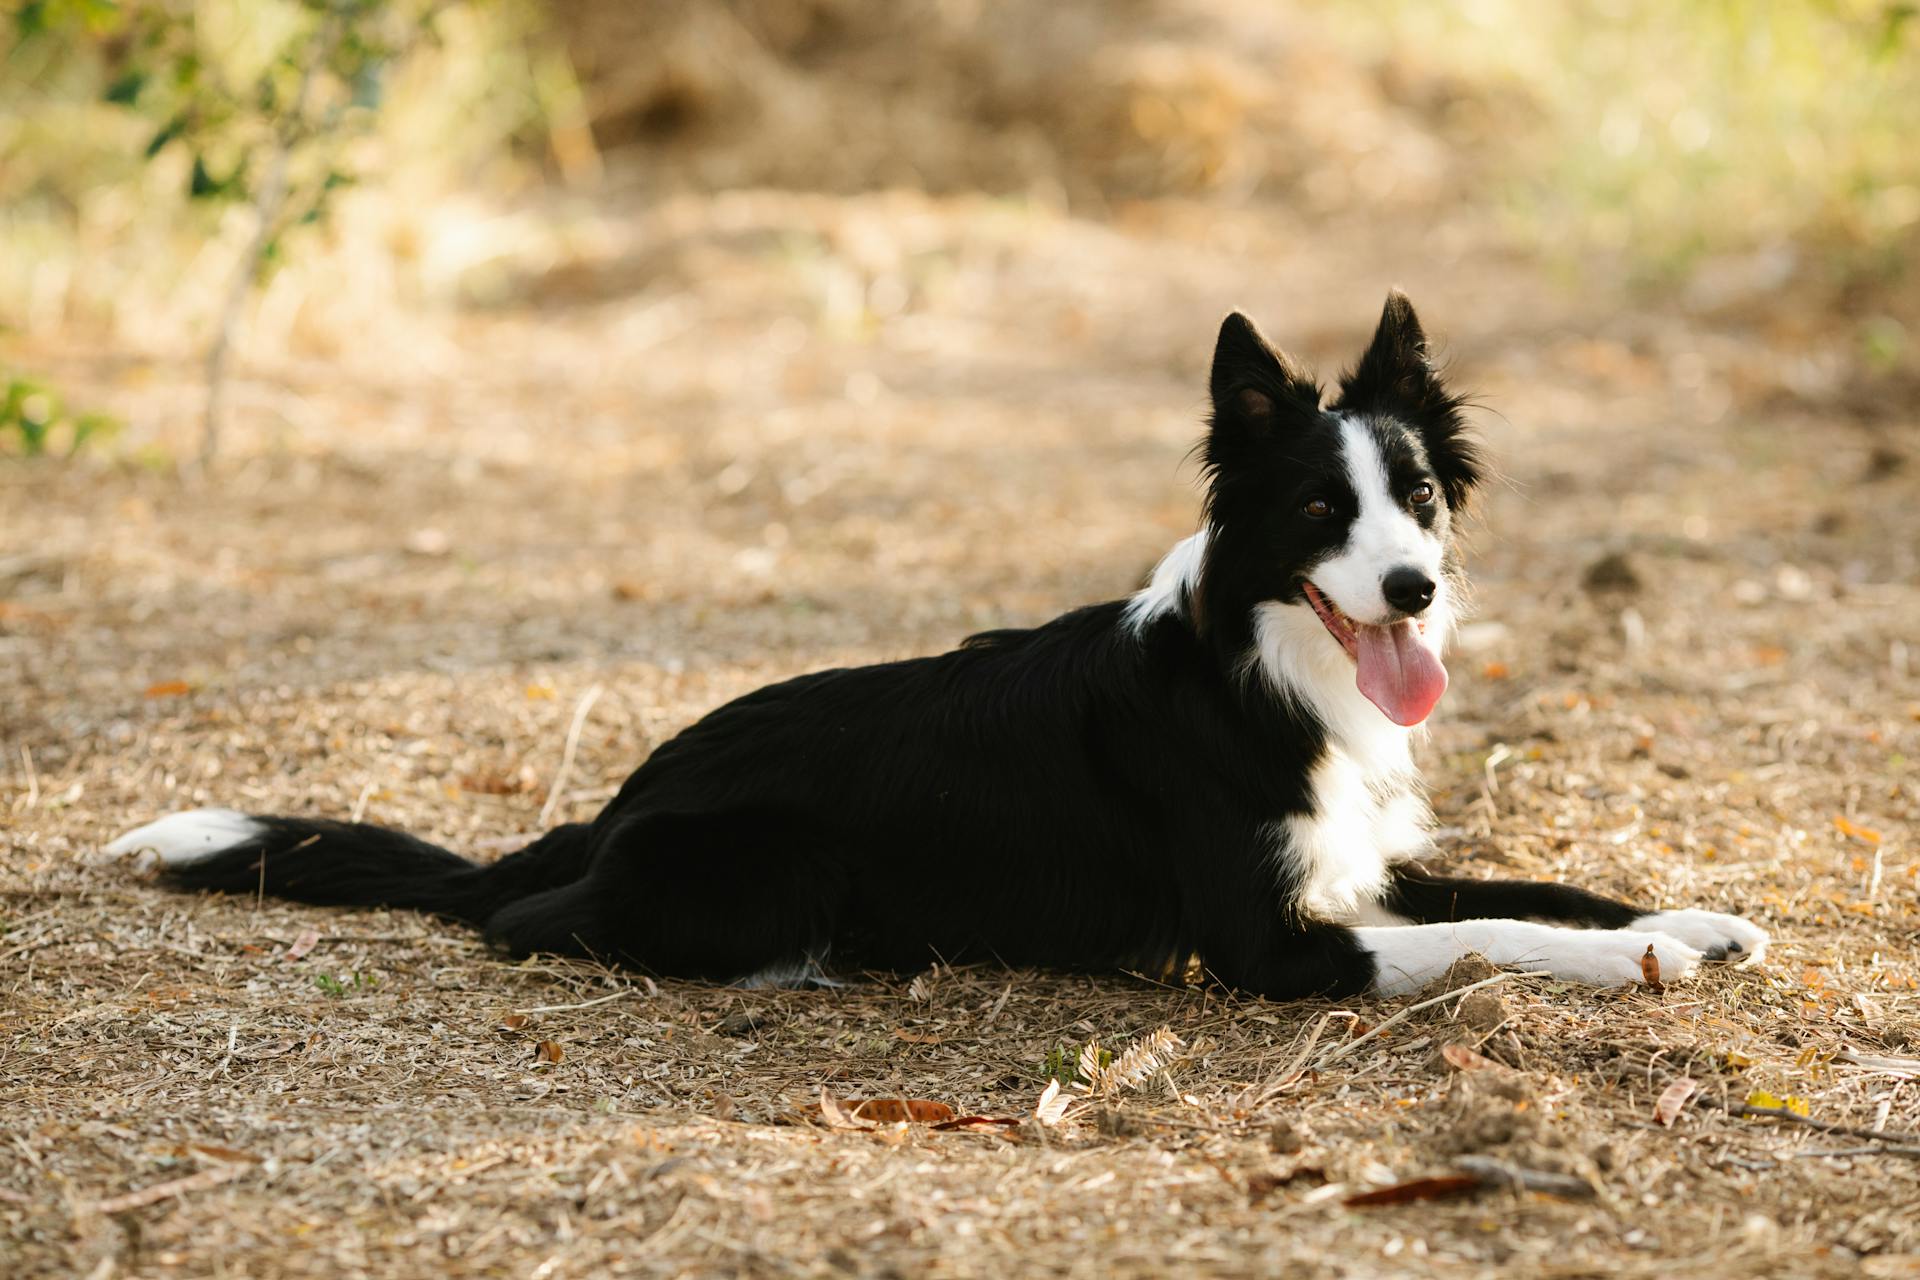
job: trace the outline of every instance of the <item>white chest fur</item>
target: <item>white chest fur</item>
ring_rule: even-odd
[[[1285,819],[1274,833],[1277,857],[1304,910],[1313,917],[1336,922],[1352,922],[1372,917],[1368,909],[1384,894],[1390,865],[1417,855],[1427,844],[1426,828],[1430,814],[1408,759],[1371,762],[1371,769],[1338,747],[1331,747],[1312,772],[1312,811]]]

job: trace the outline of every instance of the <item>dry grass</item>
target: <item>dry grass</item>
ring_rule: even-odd
[[[1683,314],[1624,314],[1604,292],[1566,298],[1461,227],[1339,226],[1302,241],[1282,217],[1154,205],[1103,227],[956,199],[735,195],[604,214],[603,250],[542,276],[538,305],[468,316],[320,364],[255,363],[226,473],[201,487],[111,461],[0,471],[1,784],[0,1269],[11,1275],[766,1275],[1539,1274],[1910,1274],[1920,1250],[1920,1162],[1882,1142],[1696,1109],[1663,1128],[1653,1101],[1680,1074],[1717,1102],[1765,1088],[1850,1127],[1920,1130],[1920,1084],[1842,1054],[1912,1055],[1920,1029],[1915,963],[1920,525],[1909,408],[1839,413],[1845,335],[1717,329]],[[1324,366],[1351,352],[1390,281],[1407,285],[1496,415],[1485,426],[1513,481],[1492,494],[1473,557],[1481,611],[1425,755],[1449,849],[1484,871],[1569,878],[1660,904],[1751,910],[1779,939],[1768,962],[1665,991],[1595,992],[1516,977],[1355,1039],[1402,1004],[1272,1005],[1201,988],[967,968],[814,993],[742,992],[545,962],[502,964],[466,934],[407,915],[173,896],[82,857],[135,819],[196,802],[368,816],[488,854],[537,826],[580,695],[599,684],[559,810],[588,814],[648,750],[708,707],[784,672],[918,651],[1125,589],[1194,518],[1184,474],[1211,325],[1235,301]],[[1051,1128],[1028,1122],[1008,1134],[828,1130],[804,1109],[820,1095],[927,1097],[993,1117],[1031,1112],[1048,1050],[1125,1046],[1165,1025],[1187,1046],[1166,1069]],[[47,344],[33,361],[129,419],[133,445],[168,441],[193,409],[192,369]],[[1478,1155],[1591,1183],[1591,1199],[1504,1191],[1362,1211],[1344,1196]],[[1498,1064],[1463,1073],[1437,1053],[1458,1041]],[[1017,893],[952,868],[954,893]],[[1631,572],[1587,573],[1616,552]]]

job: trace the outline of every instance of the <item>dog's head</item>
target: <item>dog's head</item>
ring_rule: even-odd
[[[1481,475],[1481,459],[1465,428],[1460,399],[1448,391],[1428,359],[1424,334],[1407,298],[1391,293],[1370,346],[1324,407],[1321,388],[1294,361],[1267,343],[1244,315],[1230,314],[1219,332],[1211,373],[1212,414],[1203,452],[1208,480],[1208,541],[1193,618],[1203,630],[1216,627],[1245,642],[1274,675],[1301,692],[1342,680],[1397,724],[1412,725],[1426,718],[1447,684],[1438,656],[1454,618],[1453,539],[1456,519]]]

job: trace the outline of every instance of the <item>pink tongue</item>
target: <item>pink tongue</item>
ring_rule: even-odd
[[[1428,716],[1448,686],[1447,673],[1435,654],[1425,645],[1413,621],[1407,620],[1388,626],[1357,625],[1357,680],[1359,691],[1396,723],[1406,727],[1418,724]]]

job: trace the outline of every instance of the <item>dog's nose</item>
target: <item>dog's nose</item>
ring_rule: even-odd
[[[1413,567],[1403,566],[1389,571],[1382,580],[1382,591],[1387,603],[1408,615],[1418,615],[1430,605],[1435,595],[1436,583],[1423,572]]]

